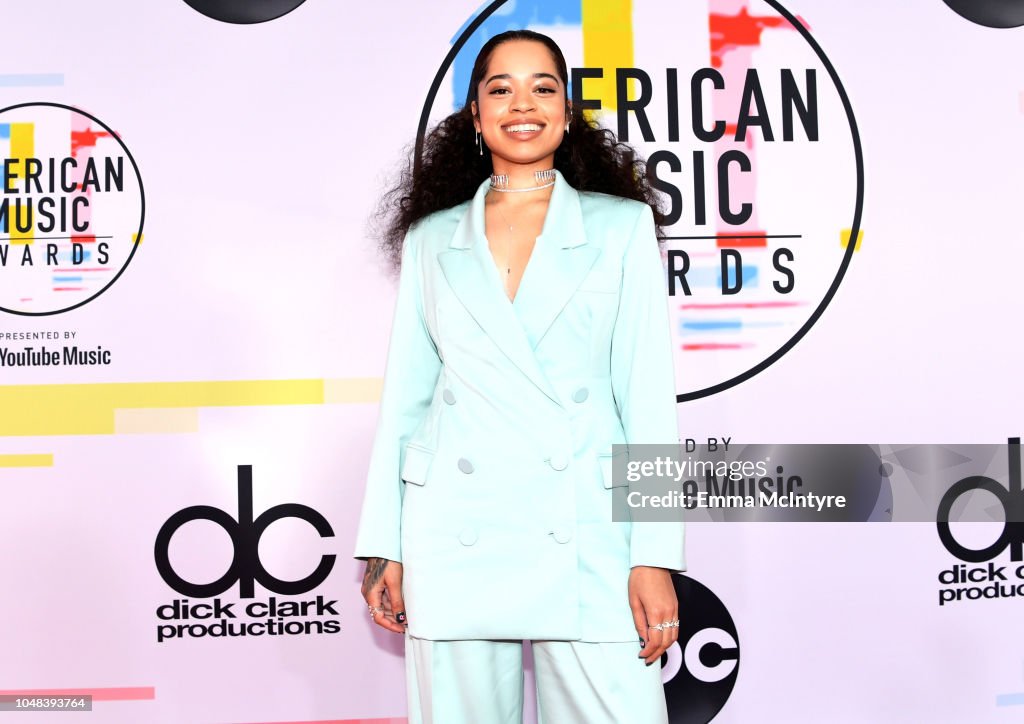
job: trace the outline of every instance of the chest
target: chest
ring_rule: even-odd
[[[532,258],[537,238],[543,228],[545,216],[545,204],[532,204],[509,208],[504,208],[497,204],[490,204],[485,211],[485,232],[492,261],[498,272],[505,294],[510,301],[514,301],[527,266]]]

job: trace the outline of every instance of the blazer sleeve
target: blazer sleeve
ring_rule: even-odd
[[[403,246],[398,290],[385,369],[378,421],[373,443],[353,558],[378,557],[400,562],[401,558],[401,510],[404,491],[401,473],[405,445],[427,412],[432,399],[441,367],[441,359],[424,321],[420,281],[419,236],[415,227],[407,233]]]
[[[641,444],[679,445],[679,434],[674,369],[666,279],[657,240],[652,209],[645,204],[633,229],[623,262],[622,292],[611,343],[611,381],[613,393],[628,445]],[[676,572],[686,570],[684,543],[684,523],[680,521],[634,521],[631,528],[630,567],[641,565],[666,568]]]

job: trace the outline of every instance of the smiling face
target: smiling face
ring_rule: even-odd
[[[544,169],[553,167],[553,156],[563,139],[568,118],[566,89],[551,53],[543,43],[527,40],[516,40],[502,43],[495,48],[477,90],[478,101],[470,103],[475,125],[491,153],[495,173],[508,173],[515,164]]]

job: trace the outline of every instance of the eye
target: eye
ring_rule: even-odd
[[[540,93],[544,93],[548,94],[557,92],[557,89],[552,88],[547,86],[541,86],[535,90]]]
[[[491,95],[499,95],[506,94],[510,90],[503,87],[493,88],[489,93]]]

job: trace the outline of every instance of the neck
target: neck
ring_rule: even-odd
[[[545,188],[518,193],[502,193],[491,190],[486,194],[485,203],[490,204],[501,204],[503,207],[511,209],[523,208],[536,203],[546,203],[550,200],[553,190],[553,186]],[[530,185],[537,185],[535,181]]]

